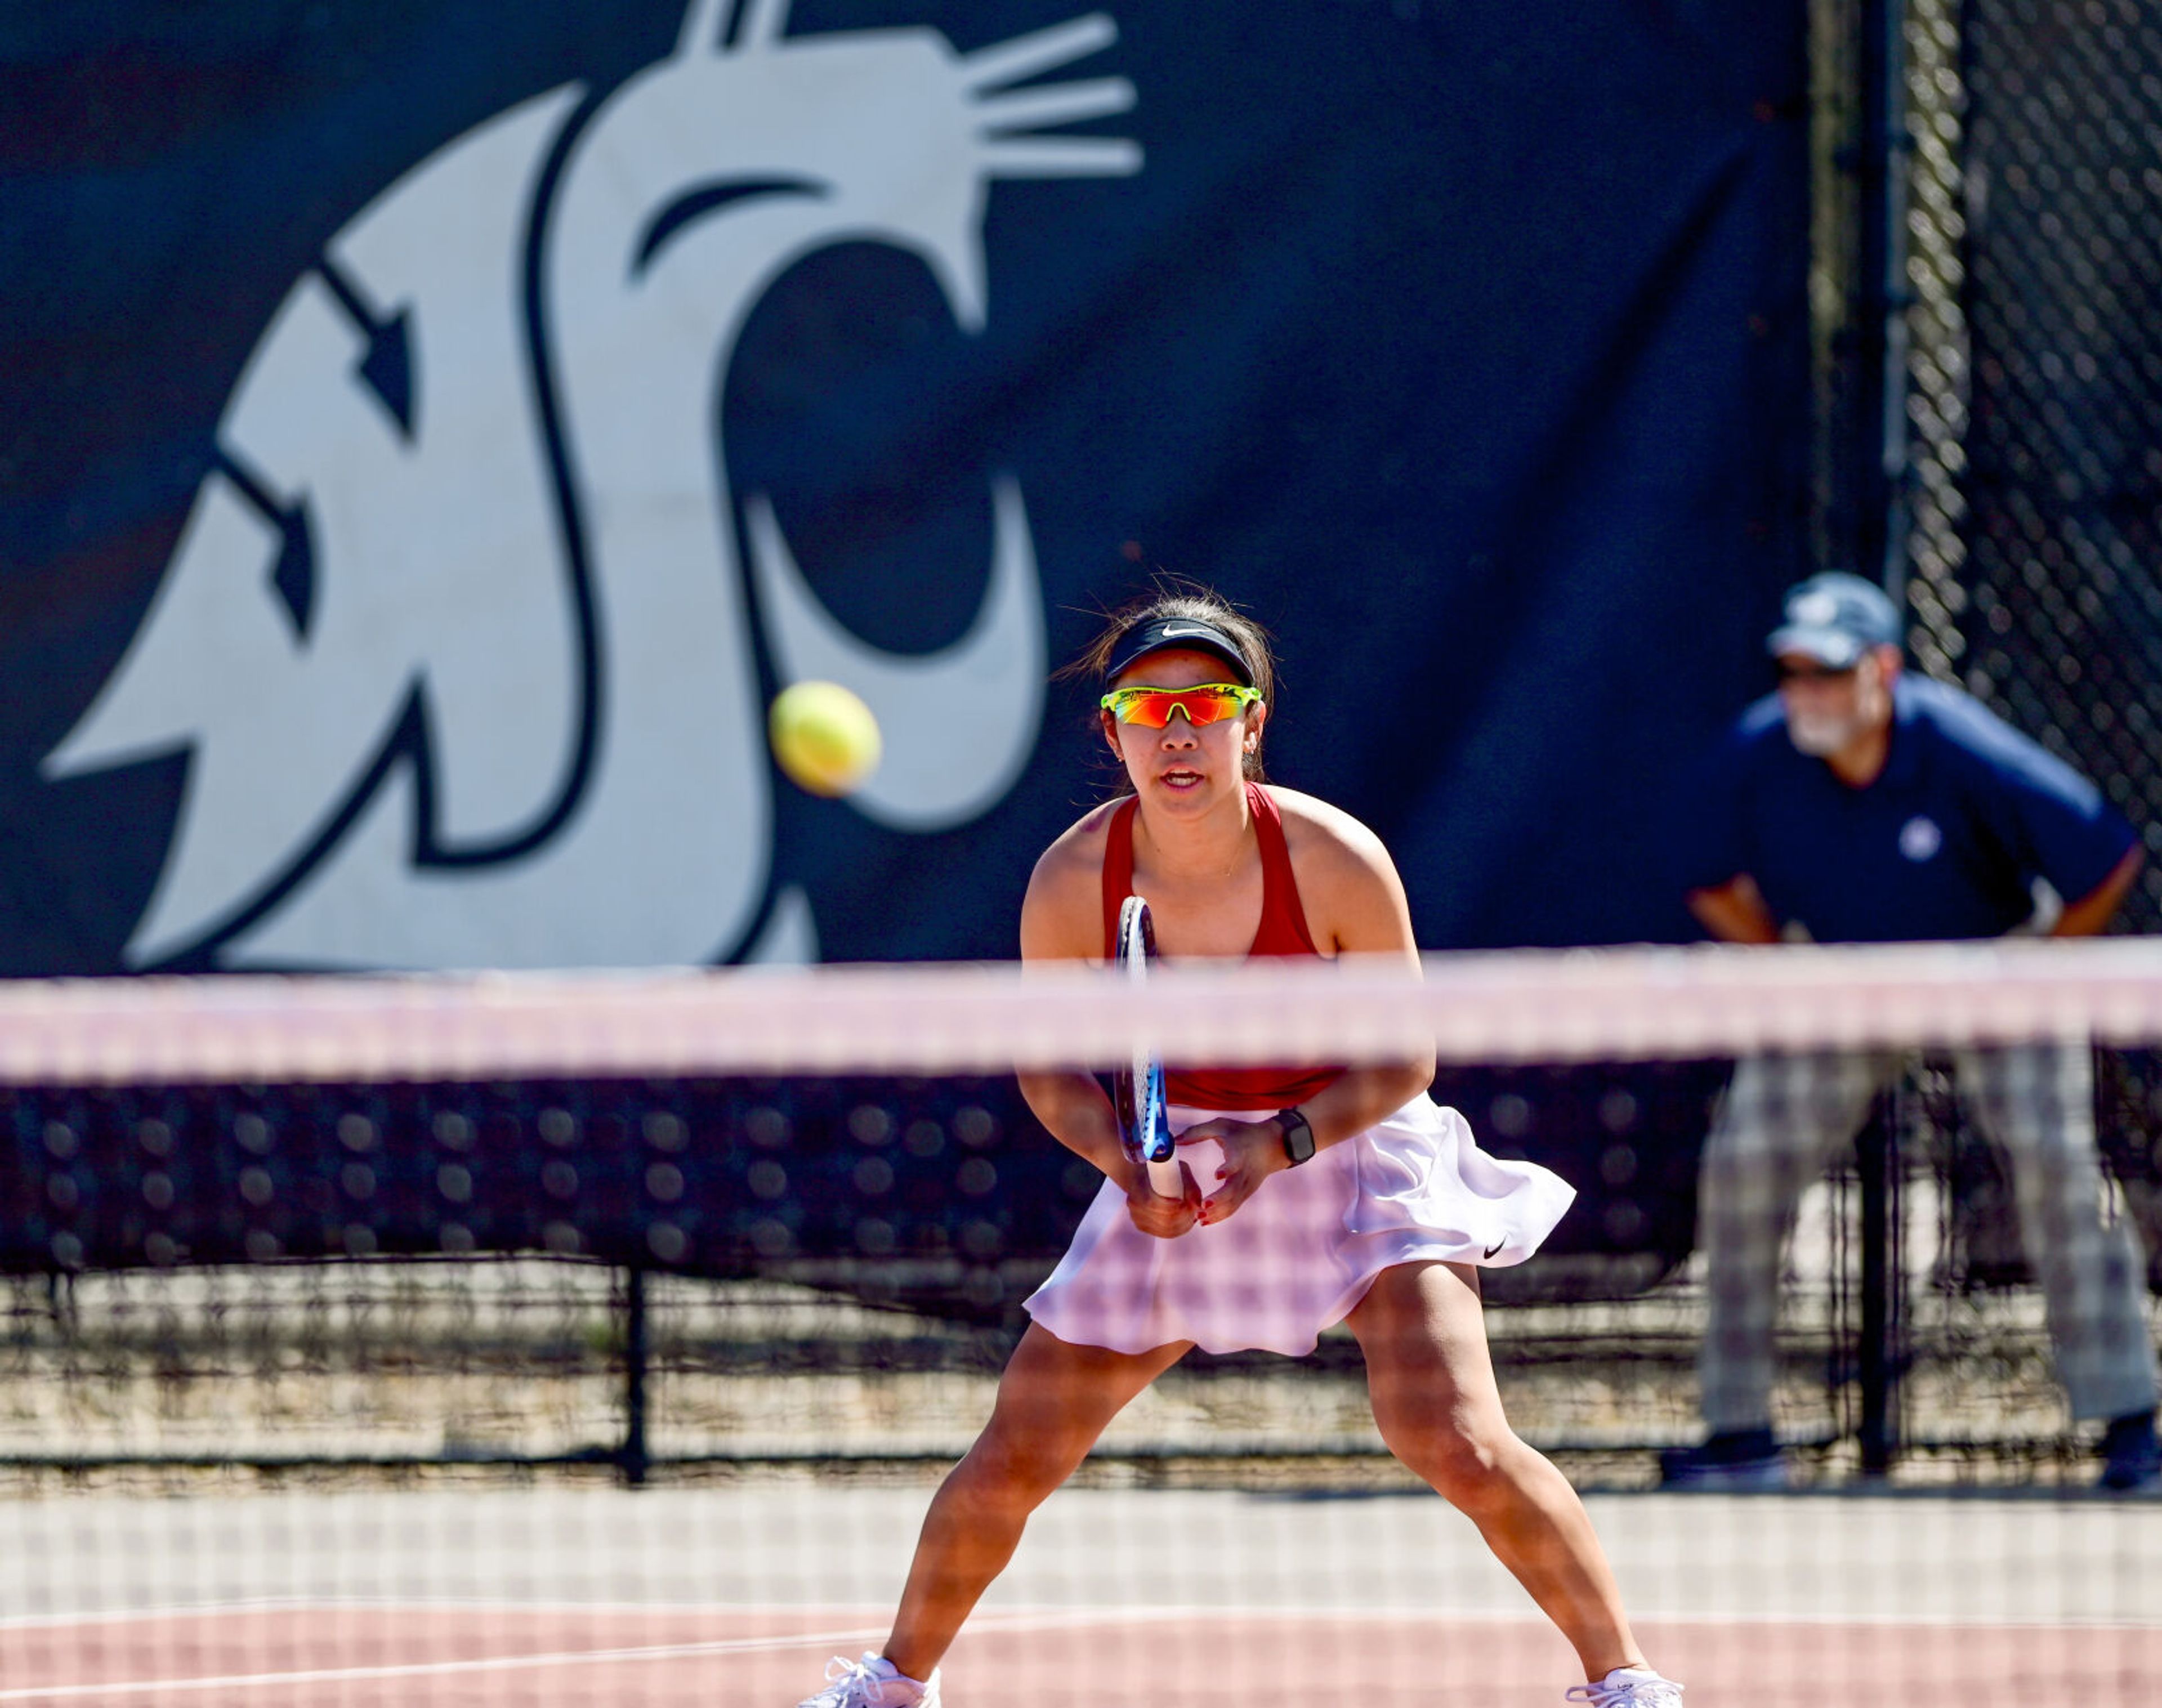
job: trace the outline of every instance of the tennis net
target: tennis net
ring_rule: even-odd
[[[2131,1703],[2162,1679],[2162,1501],[2101,1489],[2154,1346],[2162,952],[2128,940],[1864,948],[1637,949],[1433,957],[1416,982],[1399,966],[1167,967],[1141,989],[1084,970],[903,967],[458,977],[19,982],[0,1001],[0,1701],[796,1703],[828,1657],[880,1646],[932,1487],[981,1429],[1026,1311],[1096,1194],[1099,1177],[1041,1131],[1014,1071],[1111,1066],[1143,1040],[1174,1061],[1383,1063],[1436,1050],[1435,1089],[1491,1155],[1554,1169],[1579,1195],[1537,1256],[1484,1273],[1486,1329],[1511,1423],[1583,1489],[1646,1648],[1699,1700]],[[1126,1408],[1030,1533],[948,1658],[946,1700],[1197,1704],[1270,1694],[1319,1703],[1552,1702],[1578,1674],[1566,1646],[1465,1521],[1390,1455],[1373,1421],[1357,1337],[1338,1324],[1308,1356],[1193,1353]],[[1732,1427],[1763,1413],[1777,1455]]]

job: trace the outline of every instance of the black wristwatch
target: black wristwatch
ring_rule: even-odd
[[[1283,1149],[1291,1166],[1296,1167],[1310,1160],[1316,1152],[1315,1140],[1309,1121],[1300,1109],[1292,1107],[1280,1110],[1277,1117],[1282,1128]]]

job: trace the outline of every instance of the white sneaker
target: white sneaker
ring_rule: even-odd
[[[799,1704],[797,1708],[941,1708],[938,1671],[934,1669],[927,1683],[903,1677],[885,1657],[866,1653],[858,1663],[837,1656],[829,1660],[826,1667],[827,1688]]]
[[[1684,1686],[1667,1679],[1648,1668],[1624,1668],[1613,1669],[1601,1682],[1571,1687],[1565,1694],[1565,1700],[1591,1705],[1591,1708],[1681,1708]]]

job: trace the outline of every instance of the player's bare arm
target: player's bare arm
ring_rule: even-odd
[[[1099,808],[1075,824],[1052,843],[1036,863],[1024,899],[1020,921],[1020,948],[1024,968],[1058,963],[1101,961],[1101,925],[1097,898],[1107,812]],[[1078,1071],[1037,1071],[1020,1073],[1019,1086],[1034,1113],[1054,1136],[1113,1178],[1123,1178],[1126,1170],[1110,1101],[1092,1075]]]
[[[1192,1226],[1199,1213],[1198,1193],[1182,1199],[1161,1198],[1151,1187],[1146,1170],[1126,1155],[1110,1101],[1094,1074],[1078,1071],[1031,1071],[1017,1075],[1021,1093],[1037,1118],[1055,1137],[1124,1188],[1136,1225],[1158,1237],[1175,1237]],[[1062,835],[1038,860],[1024,899],[1020,927],[1023,966],[1102,959],[1101,874],[1107,826],[1113,806],[1093,811]]]

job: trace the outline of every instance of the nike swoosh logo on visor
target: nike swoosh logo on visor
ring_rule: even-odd
[[[1202,629],[1167,626],[1159,631],[1161,638],[1167,638],[1187,635],[1204,635],[1209,632]]]
[[[1483,1254],[1485,1258],[1491,1259],[1501,1251],[1507,1242],[1505,1239],[1487,1248]]]

